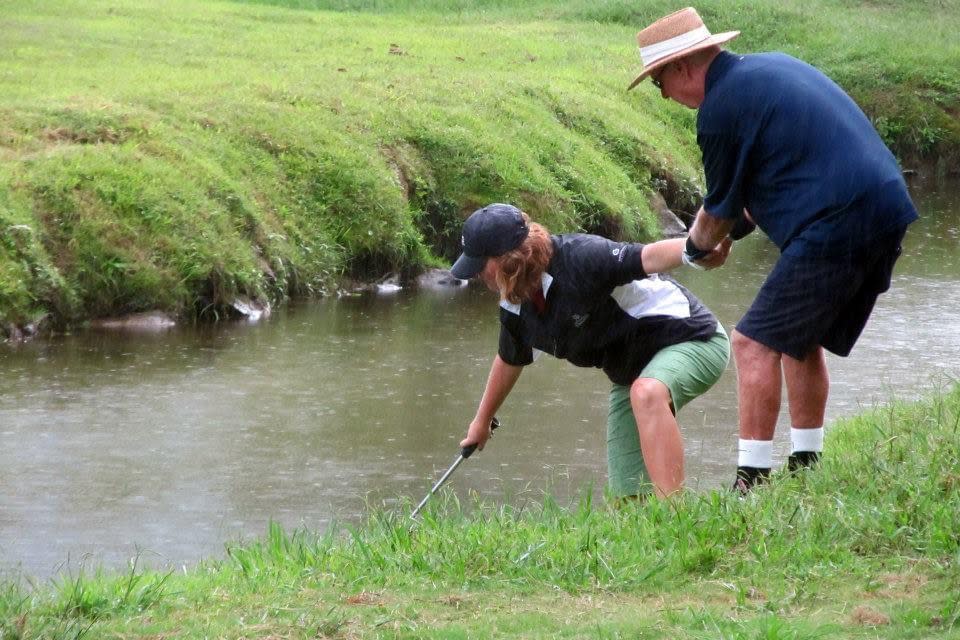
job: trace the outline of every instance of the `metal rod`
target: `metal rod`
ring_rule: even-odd
[[[426,496],[422,500],[411,514],[410,518],[415,518],[419,512],[427,502],[447,479],[466,458],[461,454],[452,465],[434,485]]]
[[[473,454],[477,447],[476,443],[461,448],[461,452],[458,458],[433,486],[426,496],[421,501],[410,515],[410,518],[415,520],[417,515],[426,503],[443,484],[462,462]],[[496,429],[501,425],[499,421],[495,416],[491,422],[491,437]]]

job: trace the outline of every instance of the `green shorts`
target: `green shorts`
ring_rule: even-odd
[[[719,378],[728,364],[730,352],[729,338],[719,324],[717,334],[708,341],[691,341],[670,346],[659,351],[641,372],[638,378],[652,378],[660,381],[669,389],[675,414],[686,404],[708,390]],[[631,407],[629,386],[614,385],[610,392],[607,431],[608,474],[611,493],[618,497],[650,492],[649,477],[642,457],[637,424]]]

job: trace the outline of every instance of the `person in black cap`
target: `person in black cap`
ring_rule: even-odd
[[[683,442],[675,416],[682,406],[711,387],[721,375],[729,359],[729,339],[713,314],[689,291],[661,273],[681,265],[684,239],[665,240],[649,244],[615,242],[592,234],[550,235],[547,229],[510,204],[492,204],[473,213],[464,224],[462,238],[463,252],[450,271],[460,279],[478,277],[501,297],[499,346],[477,411],[460,446],[484,445],[489,437],[492,417],[507,397],[523,370],[542,351],[580,366],[601,368],[612,382],[608,420],[608,473],[611,492],[619,498],[648,492],[651,484],[657,496],[669,496],[682,488],[684,477]],[[727,258],[729,240],[700,262],[718,266]]]

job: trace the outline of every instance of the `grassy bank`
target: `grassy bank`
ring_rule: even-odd
[[[633,239],[653,238],[658,230],[653,203],[659,193],[678,211],[694,210],[702,183],[691,112],[662,100],[648,84],[628,94],[623,90],[639,67],[632,37],[638,26],[676,7],[668,2],[586,2],[318,0],[284,0],[270,3],[107,0],[25,0],[0,6],[0,252],[0,326],[67,325],[92,317],[157,308],[188,316],[219,315],[237,295],[275,302],[330,290],[342,275],[378,276],[391,271],[411,272],[453,257],[463,216],[488,201],[513,201],[556,230],[582,229]],[[714,30],[742,29],[738,50],[782,49],[818,64],[859,99],[890,143],[907,160],[960,158],[960,53],[955,36],[960,25],[956,1],[897,2],[708,0],[698,5]]]
[[[133,566],[126,574],[73,574],[33,589],[8,582],[0,591],[0,638],[266,637],[277,638],[767,638],[960,638],[960,386],[951,391],[919,403],[898,403],[837,424],[828,432],[826,456],[820,469],[793,477],[780,476],[744,500],[726,492],[690,495],[671,503],[633,503],[617,510],[585,499],[569,509],[548,502],[512,508],[488,504],[465,512],[453,501],[433,503],[421,524],[411,530],[406,510],[374,513],[365,525],[319,535],[308,532],[285,533],[275,526],[262,541],[230,547],[225,559],[163,574]]]

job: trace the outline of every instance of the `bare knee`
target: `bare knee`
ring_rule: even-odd
[[[665,407],[669,409],[671,402],[669,388],[662,382],[652,378],[639,378],[632,383],[630,392],[631,402],[635,412],[640,411],[647,413],[657,410],[661,410]]]
[[[747,355],[760,355],[766,352],[776,353],[772,349],[741,333],[737,330],[733,330],[731,334],[731,345],[734,352]]]
[[[738,331],[733,330],[731,340],[731,344],[738,370],[750,369],[754,367],[774,364],[779,365],[781,354],[767,346],[748,337]]]

